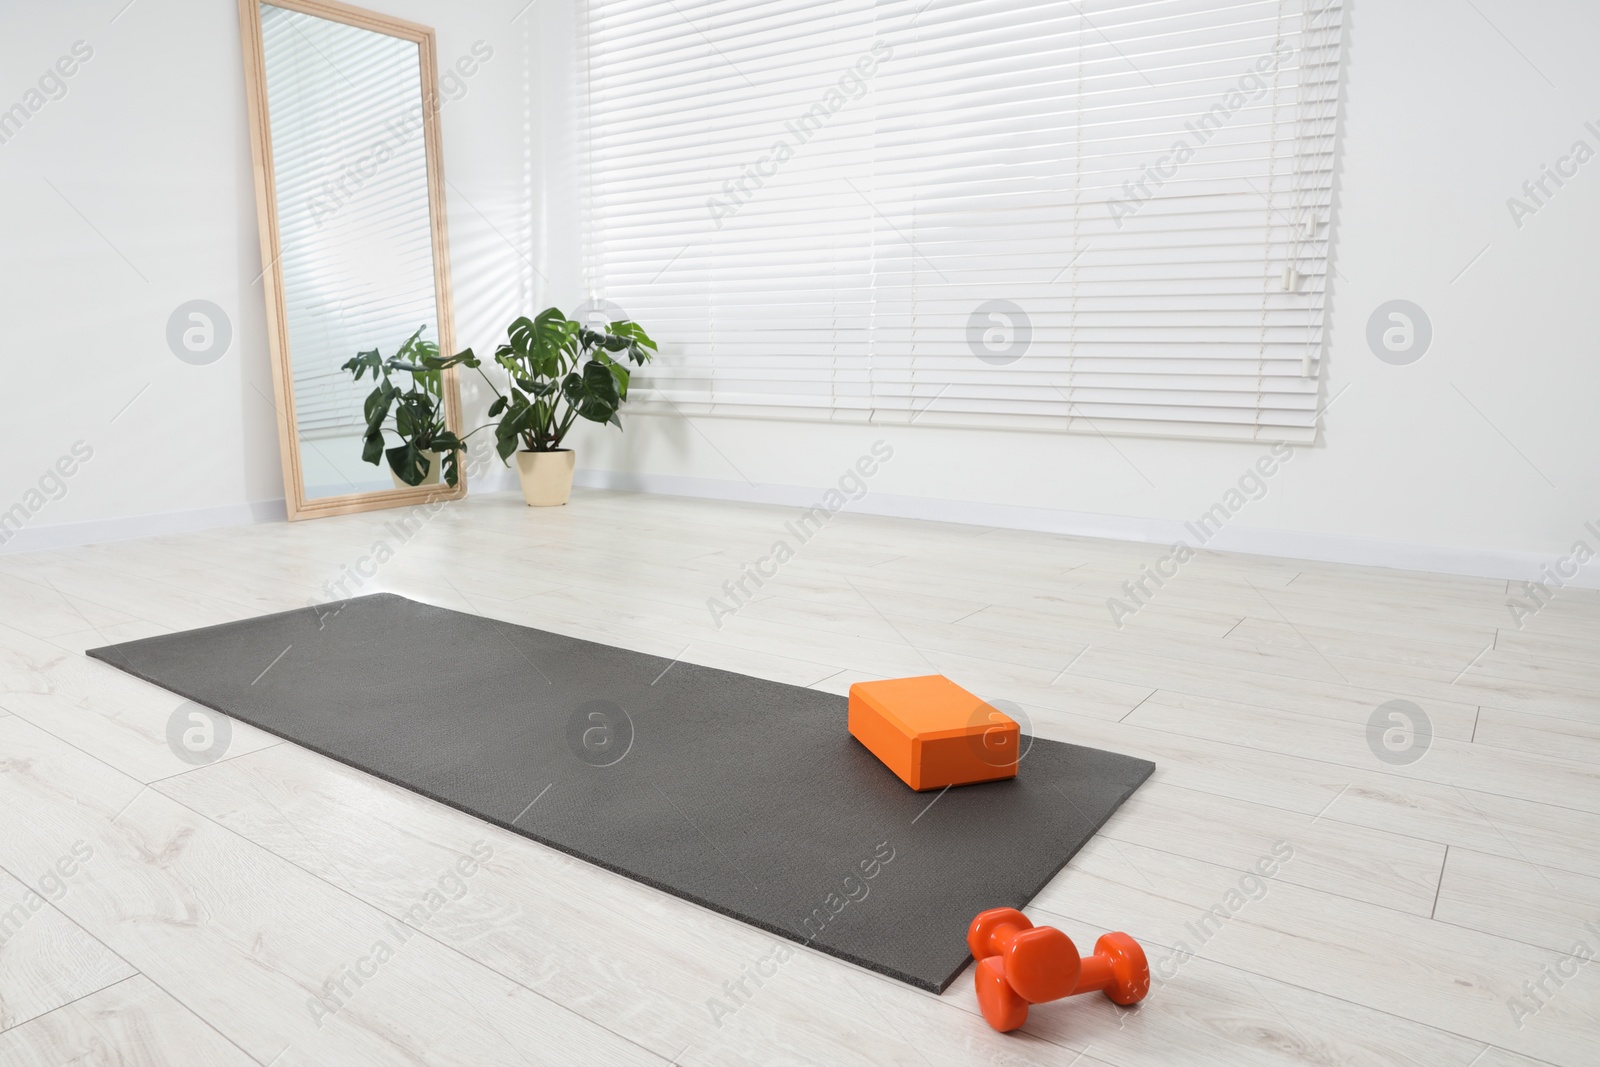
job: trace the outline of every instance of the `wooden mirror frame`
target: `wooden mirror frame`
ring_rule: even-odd
[[[434,31],[429,27],[328,0],[239,0],[247,105],[259,225],[267,326],[288,518],[293,520],[358,512],[460,498],[467,492],[466,463],[459,462],[458,485],[428,485],[306,499],[301,462],[282,275],[280,242],[260,11],[262,3],[414,42],[418,46],[424,144],[431,229],[439,352],[446,355],[456,352],[451,293],[441,145],[438,118],[440,104]],[[441,386],[446,425],[460,435],[463,429],[457,374],[453,367],[443,372]]]

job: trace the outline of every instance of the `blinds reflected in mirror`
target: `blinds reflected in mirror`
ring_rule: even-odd
[[[383,470],[360,464],[363,403],[372,381],[357,384],[339,366],[358,352],[376,347],[389,356],[418,326],[427,325],[426,337],[437,340],[435,283],[418,45],[413,41],[263,4],[261,22],[283,282],[299,437],[325,460],[318,468],[333,482],[323,487],[307,485],[308,497],[368,487],[337,478],[370,479],[381,489],[389,485]]]
[[[583,18],[582,143],[589,285],[665,341],[663,359],[638,378],[640,398],[686,412],[1305,442],[1315,438],[1342,9],[1300,0],[1153,0],[1137,3],[851,0],[821,6],[790,0],[587,0]]]

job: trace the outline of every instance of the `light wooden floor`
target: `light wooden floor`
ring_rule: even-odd
[[[705,602],[784,534],[792,509],[580,491],[567,509],[529,509],[507,494],[451,505],[403,543],[389,513],[262,526],[0,559],[0,1064],[320,1065],[731,1064],[1411,1065],[1494,1067],[1600,1063],[1600,964],[1571,960],[1575,941],[1600,954],[1600,594],[1564,591],[1520,631],[1511,626],[1506,583],[1218,554],[1195,559],[1119,632],[1104,601],[1163,552],[1153,547],[841,514],[719,631]],[[396,553],[366,585],[473,612],[840,693],[855,679],[942,671],[984,696],[1020,703],[1038,734],[1151,758],[1159,770],[1030,909],[1087,946],[1105,929],[1127,929],[1167,977],[1135,1011],[1092,996],[1036,1008],[1025,1031],[997,1036],[979,1018],[968,976],[937,997],[812,952],[802,952],[717,1022],[707,1006],[770,950],[768,935],[578,861],[238,724],[224,760],[197,768],[175,757],[166,735],[178,698],[81,656],[90,646],[300,606],[382,539]],[[1379,761],[1368,744],[1373,709],[1397,697],[1425,708],[1435,734],[1425,757],[1405,767]],[[399,938],[400,921],[475,846],[493,853],[460,894]],[[337,1014],[314,1013],[310,998],[359,966]],[[1244,876],[1276,847],[1293,855],[1259,884]]]

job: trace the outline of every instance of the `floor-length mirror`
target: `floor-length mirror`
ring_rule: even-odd
[[[453,370],[428,372],[426,358],[453,351],[432,32],[428,28],[323,0],[240,1],[257,178],[266,300],[289,515],[296,518],[390,506],[465,492],[465,472],[434,446],[438,437],[459,431],[459,402]]]

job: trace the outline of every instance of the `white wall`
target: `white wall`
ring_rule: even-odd
[[[1600,276],[1589,242],[1600,218],[1600,159],[1588,165],[1518,230],[1505,201],[1581,137],[1600,151],[1600,75],[1586,49],[1600,34],[1600,9],[1572,3],[1478,0],[1477,9],[1446,0],[1349,0],[1342,155],[1336,212],[1327,396],[1337,395],[1321,446],[1300,451],[1212,545],[1510,576],[1563,553],[1600,514],[1600,372],[1588,292]],[[0,153],[0,187],[8,207],[0,265],[6,295],[11,393],[0,504],[7,507],[77,438],[92,443],[96,454],[11,546],[198,521],[240,521],[282,499],[270,394],[236,19],[231,2],[139,2],[111,23],[122,3],[47,6],[0,0],[0,108],[20,99],[35,77],[81,38],[96,54]],[[880,435],[896,450],[855,508],[1166,541],[1230,487],[1265,448],[1132,438],[859,427],[625,415],[626,433],[586,428],[577,438],[583,482],[808,503]],[[574,0],[523,2],[374,0],[374,6],[436,26],[444,63],[485,39],[496,54],[442,115],[460,341],[487,347],[513,314],[582,298],[572,163]],[[233,315],[233,350],[209,367],[183,365],[168,351],[163,332],[171,309],[188,299],[210,298]],[[1421,362],[1398,368],[1375,359],[1365,340],[1367,316],[1395,297],[1419,303],[1433,320],[1434,343]],[[187,512],[141,525],[106,520]]]

